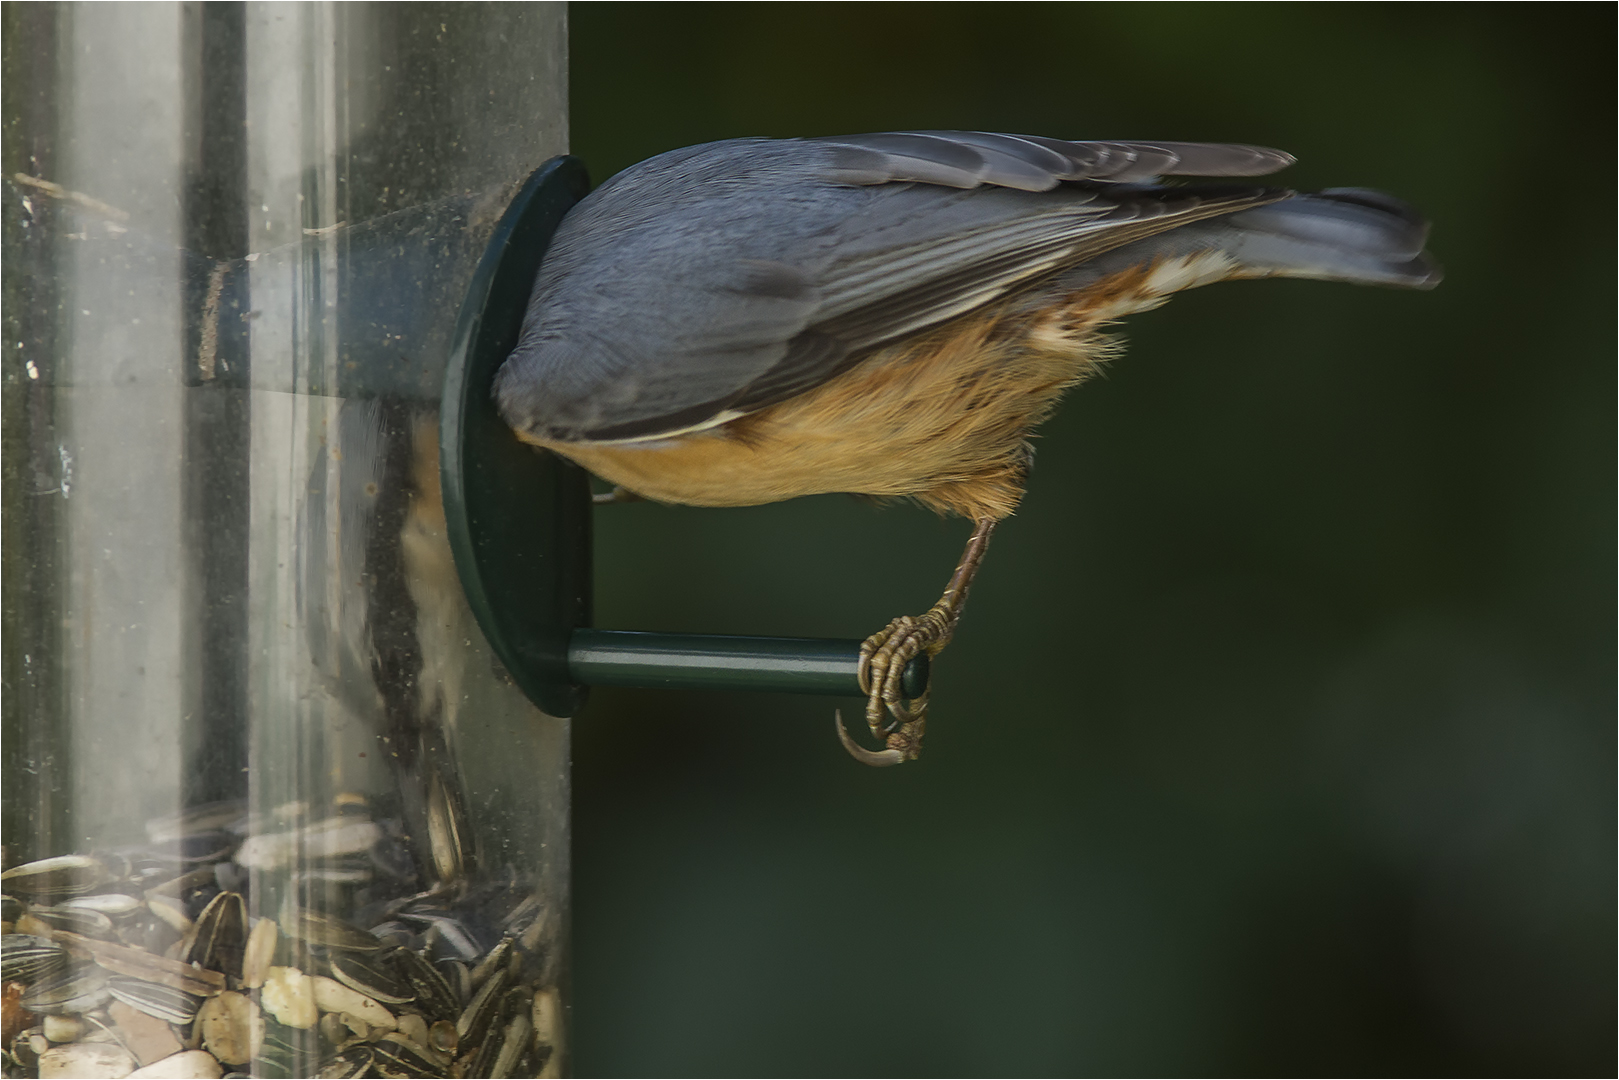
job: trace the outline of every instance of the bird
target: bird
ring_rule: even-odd
[[[882,750],[859,745],[836,716],[837,737],[856,760],[884,767],[919,757],[928,713],[927,692],[907,700],[900,676],[913,657],[935,657],[951,640],[993,532],[1018,507],[1032,463],[1031,437],[1066,391],[1096,372],[1118,345],[1106,329],[1122,317],[1157,307],[1178,291],[1235,278],[1295,277],[1428,290],[1442,274],[1426,247],[1429,224],[1406,203],[1376,190],[1338,187],[1308,194],[1252,181],[1294,164],[1291,154],[1261,146],[1173,141],[1081,141],[988,132],[919,130],[829,137],[728,139],[665,152],[616,174],[572,208],[560,223],[537,274],[516,346],[495,375],[495,407],[522,441],[567,457],[614,487],[614,496],[697,506],[746,506],[832,492],[911,502],[974,523],[966,548],[940,600],[920,615],[901,615],[863,641],[858,662],[867,725]]]

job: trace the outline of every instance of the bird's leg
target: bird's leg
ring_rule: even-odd
[[[908,702],[902,691],[902,674],[910,661],[925,650],[930,658],[936,656],[950,641],[965,604],[967,593],[981,562],[997,520],[988,518],[978,520],[953,576],[939,601],[920,616],[900,616],[861,645],[859,667],[860,686],[868,696],[866,718],[873,736],[885,742],[886,749],[877,753],[858,746],[847,734],[839,718],[838,733],[846,749],[859,760],[870,765],[891,765],[919,757],[925,724],[928,693]]]

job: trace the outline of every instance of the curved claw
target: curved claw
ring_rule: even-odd
[[[896,695],[891,698],[885,695],[883,700],[893,720],[885,730],[890,730],[901,725],[914,723],[926,712],[927,695],[925,694],[913,702],[907,702],[903,697]]]
[[[841,710],[835,710],[835,725],[840,742],[850,755],[863,764],[875,767],[884,767],[899,764],[906,759],[898,749],[887,749],[880,752],[870,750],[857,744],[846,731],[841,714]]]

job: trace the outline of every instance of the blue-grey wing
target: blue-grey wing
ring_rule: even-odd
[[[507,421],[536,436],[567,441],[650,438],[719,422],[805,391],[831,378],[865,350],[981,306],[1032,281],[1105,251],[1188,223],[1281,199],[1288,193],[1259,187],[1169,188],[1141,184],[1159,175],[1248,176],[1274,171],[1292,160],[1281,152],[1246,146],[1131,142],[1082,143],[975,132],[905,132],[806,140],[737,140],[676,151],[640,164],[607,182],[565,218],[539,275],[520,344],[498,376],[496,394]]]

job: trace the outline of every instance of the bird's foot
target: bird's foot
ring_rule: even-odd
[[[837,726],[840,740],[851,755],[864,763],[875,766],[893,765],[919,757],[925,728],[928,691],[913,699],[905,697],[903,679],[907,665],[924,651],[931,659],[950,642],[960,607],[942,601],[920,616],[900,616],[861,645],[858,675],[861,688],[867,694],[866,719],[873,736],[885,744],[883,751],[872,751],[860,746],[846,733],[839,715]]]
[[[901,616],[864,641],[859,652],[858,678],[861,691],[867,695],[866,720],[873,736],[884,743],[885,749],[876,752],[858,745],[846,732],[840,714],[836,719],[838,736],[846,750],[860,762],[875,766],[893,765],[920,757],[929,692],[925,688],[918,697],[907,699],[904,692],[904,674],[909,662],[925,652],[931,661],[950,641],[964,607],[967,593],[996,524],[994,519],[979,519],[957,567],[941,599],[921,616]]]

